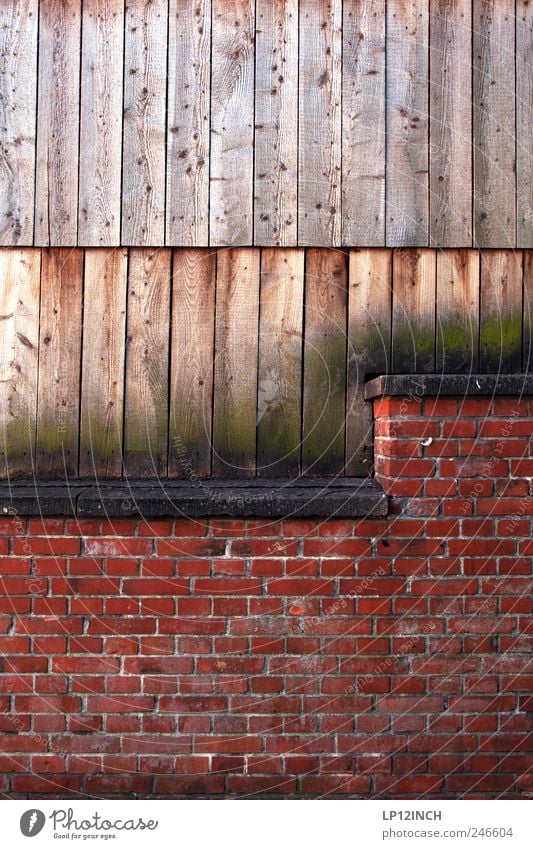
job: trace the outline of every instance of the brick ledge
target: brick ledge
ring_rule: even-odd
[[[365,386],[365,399],[370,400],[383,396],[403,396],[413,399],[426,397],[445,396],[477,397],[484,396],[524,396],[533,395],[533,374],[529,373],[497,374],[492,375],[482,374],[463,375],[455,374],[414,374],[382,375],[367,382]]]

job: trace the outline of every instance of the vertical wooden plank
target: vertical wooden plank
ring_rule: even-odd
[[[167,155],[166,243],[172,245],[202,246],[208,244],[209,230],[209,148],[211,65],[211,0],[198,0],[194,4],[183,0],[169,0],[168,110]]]
[[[127,251],[123,249],[108,250],[86,250],[84,280],[84,313],[83,336],[79,476],[120,476],[122,469],[122,454],[125,335],[126,291],[127,283]]]
[[[257,423],[258,427],[258,442],[257,463],[259,476],[272,477],[296,476],[299,472],[301,432],[301,382],[303,323],[304,251],[295,249],[282,250],[266,249],[262,251],[261,266]]]
[[[38,399],[36,449],[36,473],[43,477],[76,477],[78,472],[79,408],[80,396],[80,368],[82,321],[83,251],[74,249],[52,249],[42,251],[41,268],[41,292]]]
[[[523,271],[524,275],[523,286],[523,342],[522,371],[527,372],[531,371],[533,364],[533,251],[525,250],[523,258]]]
[[[124,466],[128,476],[157,477],[166,475],[167,467],[169,325],[170,315],[170,250],[131,249],[129,256],[127,310],[125,401],[124,412]]]
[[[258,331],[260,253],[258,249],[219,250],[217,264],[214,401],[213,446],[213,474],[224,477],[253,477],[255,473]]]
[[[167,28],[168,0],[128,0],[126,8],[125,34],[124,108],[122,198],[122,244],[156,246],[163,244],[165,228],[165,171]]]
[[[474,54],[474,81],[473,88],[474,108],[473,131],[474,159],[474,245],[480,247],[509,248],[515,246],[516,217],[515,180],[515,79],[514,71],[515,33],[515,0],[474,0],[473,10]]]
[[[522,354],[522,253],[510,250],[484,251],[481,256],[480,336],[480,369],[482,373],[505,372],[519,372],[521,368]]]
[[[446,373],[475,373],[478,367],[479,343],[479,252],[471,250],[452,250],[437,252],[436,341],[436,371]]]
[[[48,0],[39,4],[39,80],[37,126],[37,172],[35,207],[35,244],[42,245],[72,246],[77,244],[79,101],[80,71],[81,0]]]
[[[6,0],[0,4],[0,245],[32,245],[33,239],[35,174],[35,108],[37,84],[37,29],[38,5],[37,0]]]
[[[423,246],[428,244],[429,215],[428,202],[428,0],[396,0],[387,4],[387,119],[386,182],[386,232],[387,244],[393,246]]]
[[[517,163],[517,247],[533,248],[533,78],[533,4],[528,0],[517,0],[516,11],[516,117],[517,130],[516,149]]]
[[[343,7],[343,95],[342,99],[343,125],[342,152],[342,240],[345,245],[385,245],[385,0],[355,0]]]
[[[387,374],[390,369],[391,297],[391,251],[386,249],[350,250],[349,258],[348,335],[348,366],[346,420],[346,474],[357,476],[370,474],[373,454],[373,424],[372,405],[364,401],[364,387],[366,374]]]
[[[179,477],[207,477],[211,470],[212,400],[215,303],[216,253],[197,249],[182,249],[174,251],[172,299],[171,382],[169,435],[169,475]]]
[[[433,372],[435,364],[435,308],[436,286],[436,251],[428,249],[402,249],[393,252],[392,368],[395,373],[414,373]]]
[[[430,9],[430,244],[442,247],[468,246],[472,244],[472,197],[470,188],[472,183],[472,110],[471,95],[472,87],[471,0],[431,0]]]
[[[309,249],[307,253],[305,291],[305,330],[303,388],[303,430],[302,461],[303,471],[310,475],[333,475],[341,473],[344,467],[346,390],[347,275],[347,257],[343,251],[328,249]]]
[[[339,245],[341,238],[341,145],[342,131],[341,98],[342,7],[341,0],[309,0],[302,5],[300,18],[299,85],[299,147],[298,242],[303,245]]]
[[[123,41],[124,16],[122,0],[92,0],[83,5],[80,137],[79,244],[89,246],[118,245],[120,237],[120,196],[122,153]]]
[[[210,215],[210,244],[215,245],[248,245],[252,243],[254,99],[254,8],[255,0],[213,0],[211,134]]]
[[[38,369],[40,264],[40,252],[36,250],[18,250],[0,251],[0,453],[1,459],[0,476],[5,477],[31,474],[33,470],[33,454],[35,442]]]
[[[257,27],[256,44],[255,133],[254,243],[261,245],[278,245],[297,244],[297,181],[298,159],[297,155],[298,115],[298,0],[256,0]]]

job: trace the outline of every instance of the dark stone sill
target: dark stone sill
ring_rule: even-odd
[[[388,500],[377,481],[364,478],[338,478],[300,478],[293,480],[229,480],[213,479],[192,481],[172,480],[117,480],[57,482],[19,480],[0,486],[0,516],[60,516],[86,518],[93,517],[111,518],[140,516],[148,518],[165,517],[275,517],[293,518],[312,517],[327,518],[382,517],[388,514]]]
[[[515,374],[474,374],[470,375],[452,374],[404,374],[378,376],[365,384],[365,399],[370,400],[385,396],[401,396],[411,400],[427,397],[448,396],[470,397],[493,396],[507,396],[520,397],[533,395],[533,373]]]

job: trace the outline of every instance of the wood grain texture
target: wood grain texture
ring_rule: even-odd
[[[37,401],[39,327],[40,252],[33,249],[0,251],[0,452],[2,477],[23,476],[32,476],[34,468],[34,459]]]
[[[453,250],[437,252],[436,341],[436,371],[446,373],[475,373],[478,367],[479,311],[479,276],[480,272],[478,252],[467,250]]]
[[[121,180],[122,152],[123,62],[124,17],[122,0],[93,0],[83,6],[81,84],[79,216],[78,244],[85,246],[117,246],[120,242]]]
[[[364,401],[364,385],[368,375],[388,374],[390,370],[391,300],[391,251],[386,249],[350,250],[349,257],[348,329],[346,422],[346,474],[358,476],[370,474],[373,456],[373,415],[372,406]]]
[[[254,243],[261,245],[280,245],[295,244],[297,238],[298,100],[298,0],[257,0],[255,108],[255,130]]]
[[[516,5],[516,169],[517,203],[517,247],[533,248],[533,41],[533,4],[528,0],[517,0]]]
[[[305,305],[305,330],[303,388],[303,425],[302,470],[309,475],[332,475],[341,473],[344,465],[345,435],[346,379],[347,285],[347,258],[344,252],[336,250],[308,249],[306,260]]]
[[[167,473],[168,406],[168,380],[171,252],[166,249],[156,251],[133,249],[129,253],[127,309],[125,398],[124,413],[124,465],[126,473],[131,476],[157,478]]]
[[[167,32],[168,0],[127,0],[125,23],[124,114],[123,141],[122,203],[122,244],[156,246],[164,244],[165,222],[165,152],[166,118]]]
[[[35,174],[35,103],[37,87],[37,49],[38,5],[37,0],[17,0],[17,2],[1,2],[0,7],[0,245],[31,245],[33,241]]]
[[[37,121],[37,150],[35,206],[35,244],[46,246],[73,246],[77,244],[79,110],[81,26],[81,0],[48,0],[39,4],[39,75]]]
[[[522,372],[530,372],[533,367],[533,250],[524,251],[523,264],[523,339]]]
[[[387,5],[387,139],[386,162],[387,171],[386,190],[386,244],[393,246],[423,246],[428,244],[429,219],[428,196],[428,0],[396,0]]]
[[[468,246],[472,245],[472,150],[471,146],[472,124],[472,83],[471,0],[431,0],[430,9],[430,199],[430,244],[442,247]]]
[[[264,477],[274,477],[296,476],[299,472],[301,435],[301,382],[303,331],[304,251],[296,249],[263,249],[261,257],[261,268],[257,423],[257,475]]]
[[[342,154],[342,242],[347,245],[385,245],[385,4],[384,0],[355,0],[343,7],[343,94],[342,101],[343,123]]]
[[[215,252],[198,249],[183,249],[174,251],[173,270],[172,329],[171,348],[171,383],[169,437],[169,475],[175,477],[207,477],[211,470],[212,409],[215,302],[215,289],[217,256]]]
[[[79,476],[119,476],[122,471],[125,329],[127,274],[128,253],[125,249],[110,250],[94,249],[86,251],[84,279],[84,317],[82,363],[80,442]]]
[[[209,240],[209,187],[211,52],[211,0],[199,0],[194,4],[181,0],[169,0],[168,109],[167,154],[166,242],[170,245],[207,245]]]
[[[521,368],[522,352],[522,253],[515,251],[498,251],[483,252],[481,260],[480,323],[480,372],[519,372]]]
[[[254,14],[255,2],[251,0],[213,0],[212,43],[211,152],[210,193],[210,244],[217,246],[232,245],[248,245],[252,243],[254,98]]]
[[[474,62],[473,85],[474,109],[473,118],[474,170],[474,246],[509,248],[515,245],[516,221],[515,192],[516,185],[515,162],[515,90],[514,67],[515,35],[515,0],[473,0],[473,58]]]
[[[215,355],[214,374],[213,474],[222,477],[251,477],[255,476],[258,331],[260,253],[257,249],[233,249],[219,251],[217,261]]]
[[[341,150],[342,128],[341,103],[341,62],[342,44],[341,21],[342,9],[341,0],[308,0],[302,7],[300,17],[299,85],[299,147],[298,240],[301,245],[338,245],[341,240]]]
[[[80,367],[82,328],[83,267],[84,258],[82,249],[47,249],[42,252],[39,345],[38,401],[36,447],[36,474],[43,477],[76,477],[78,472],[79,408],[80,400]]]
[[[433,372],[435,364],[435,308],[436,286],[436,252],[428,249],[401,249],[393,252],[392,370],[396,373],[414,373]]]

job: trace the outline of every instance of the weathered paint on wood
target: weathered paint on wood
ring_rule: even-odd
[[[341,0],[310,0],[302,5],[300,17],[299,89],[299,133],[298,137],[299,157],[298,240],[301,245],[335,245],[341,243],[341,145],[342,131],[341,108],[341,66],[342,44],[341,21],[342,11]]]
[[[533,75],[533,4],[528,0],[517,0],[516,7],[516,173],[517,199],[517,246],[526,248],[533,246]]]
[[[209,237],[209,186],[211,51],[211,0],[198,0],[194,4],[176,0],[170,0],[169,5],[168,107],[167,152],[166,240],[168,245],[207,245]]]
[[[516,184],[515,161],[515,88],[514,65],[515,41],[515,0],[473,0],[473,82],[474,104],[473,127],[474,163],[474,246],[509,248],[515,246],[516,217],[515,194]]]
[[[480,324],[480,372],[515,372],[520,370],[522,358],[522,254],[518,251],[498,251],[483,252],[481,259]]]
[[[80,441],[79,471],[81,476],[119,476],[122,471],[125,329],[128,252],[122,248],[111,251],[100,249],[86,250],[84,281],[84,316],[82,360]]]
[[[81,24],[81,0],[48,0],[39,4],[39,73],[37,123],[37,151],[35,205],[35,242],[40,245],[75,246],[77,242],[79,108]]]
[[[93,246],[110,246],[120,244],[122,141],[124,6],[122,0],[94,0],[83,6],[82,36],[80,139],[79,233],[78,240],[80,245]]]
[[[210,244],[219,246],[252,244],[253,225],[254,53],[254,0],[213,0],[212,79],[211,118],[210,187]]]
[[[257,0],[255,106],[255,131],[254,244],[277,245],[295,244],[297,239],[298,93],[298,0]]]
[[[1,2],[0,7],[0,245],[32,245],[33,239],[35,176],[35,105],[37,85],[37,49],[38,5],[37,0],[16,0],[16,2]]]
[[[209,476],[211,469],[213,366],[215,303],[215,291],[217,264],[216,252],[194,249],[180,249],[174,252],[172,298],[171,377],[169,432],[169,476],[191,478]]]
[[[471,18],[471,0],[431,0],[430,13],[430,244],[445,247],[470,246],[472,242],[472,195],[470,189],[472,181],[472,54],[470,22]]]
[[[398,0],[387,4],[387,137],[386,160],[387,173],[386,190],[386,242],[392,246],[423,246],[428,244],[429,226],[428,191],[428,18],[428,0]]]
[[[342,149],[342,242],[347,245],[385,245],[385,0],[355,0],[343,6],[343,83],[342,102],[343,124]]]
[[[258,331],[260,252],[255,249],[219,250],[217,260],[215,359],[214,370],[213,474],[223,477],[253,477],[255,473]]]
[[[397,373],[433,372],[435,361],[435,308],[436,286],[436,252],[428,249],[401,249],[393,252],[393,299],[392,322],[392,370]]]
[[[479,305],[479,255],[477,251],[463,250],[437,252],[436,339],[436,371],[444,373],[475,373],[478,367]]]
[[[1,473],[3,477],[22,475],[29,476],[33,475],[37,402],[39,329],[40,251],[30,249],[0,250],[0,445]]]
[[[129,0],[126,7],[125,34],[124,106],[122,197],[122,244],[157,246],[164,244],[165,222],[165,157],[167,50],[167,24],[168,0]]]
[[[78,473],[79,407],[80,399],[80,367],[82,328],[83,269],[84,261],[83,251],[78,249],[43,250],[41,266],[41,292],[40,303],[38,399],[36,444],[36,474],[42,477],[76,477]]]
[[[304,251],[296,249],[264,249],[261,258],[258,386],[257,409],[257,472],[259,476],[268,477],[296,476],[299,471],[301,435],[301,383],[303,324]]]
[[[309,475],[332,475],[342,473],[344,462],[345,437],[347,319],[347,255],[339,250],[309,249],[306,258],[304,360],[303,383],[303,423],[302,470]]]
[[[165,476],[167,471],[169,338],[171,251],[164,249],[158,251],[137,249],[130,251],[128,271],[125,402],[124,415],[124,464],[127,475],[141,477],[154,477]]]
[[[371,405],[364,402],[364,384],[369,375],[387,374],[390,370],[391,298],[391,251],[383,249],[363,250],[350,250],[349,257],[348,325],[346,427],[346,474],[358,476],[370,474],[373,455],[373,418]]]

